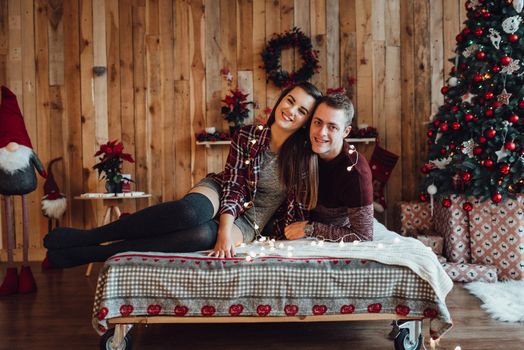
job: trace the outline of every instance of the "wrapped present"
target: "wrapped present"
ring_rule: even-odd
[[[435,254],[440,255],[442,255],[443,251],[444,241],[443,237],[438,235],[418,235],[415,237],[425,245],[431,248]]]
[[[468,222],[468,214],[464,211],[462,207],[465,201],[464,197],[457,195],[452,195],[450,198],[452,204],[448,209],[441,205],[439,200],[435,206],[434,215],[433,219],[435,231],[444,237],[445,243],[445,255],[450,262],[463,263],[469,263],[471,259],[470,242]]]
[[[519,280],[524,279],[524,195],[519,195],[514,199],[509,198],[503,203],[496,204],[490,201],[480,203],[479,199],[474,201],[473,209],[470,213],[470,235],[472,259],[472,263],[496,265],[498,276],[500,280],[514,279]]]
[[[448,275],[453,281],[460,282],[470,282],[479,281],[484,282],[493,283],[497,282],[497,268],[492,265],[483,265],[463,263],[443,262],[442,266]]]
[[[425,202],[400,202],[398,205],[400,213],[400,235],[413,237],[419,234],[426,233],[431,230],[433,226],[429,203]]]

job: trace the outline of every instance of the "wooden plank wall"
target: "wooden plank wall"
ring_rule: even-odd
[[[447,61],[455,47],[455,39],[465,15],[463,0],[431,0],[400,0],[18,0],[0,0],[0,83],[8,86],[17,94],[34,147],[44,164],[56,157],[64,157],[54,170],[58,184],[69,200],[68,211],[61,224],[79,227],[97,225],[103,209],[99,203],[71,200],[77,194],[104,190],[91,168],[95,162],[93,155],[101,144],[114,139],[123,140],[127,151],[134,155],[136,164],[125,163],[124,170],[136,180],[135,188],[153,194],[150,200],[126,201],[123,211],[133,211],[155,203],[179,198],[206,173],[220,170],[228,153],[225,147],[207,149],[195,145],[195,134],[210,125],[224,131],[227,126],[219,112],[222,98],[229,89],[239,86],[257,103],[251,118],[264,117],[264,109],[272,106],[280,90],[267,81],[259,54],[271,36],[297,26],[310,36],[319,54],[321,69],[311,80],[323,89],[342,86],[351,90],[357,113],[354,125],[365,124],[377,127],[380,134],[380,145],[401,156],[387,186],[387,198],[390,208],[398,201],[416,199],[420,168],[426,153],[425,123],[443,100],[439,91],[451,66]],[[41,186],[30,197],[31,259],[43,258],[42,239],[47,229],[47,222],[40,212],[40,200],[43,191]],[[283,67],[289,71],[301,65],[298,53],[290,50],[282,54]],[[15,197],[17,248],[21,243],[21,200]],[[233,82],[227,82],[220,72],[227,68],[233,75]],[[358,147],[367,156],[371,156],[373,145]],[[388,210],[385,219],[392,220],[393,210]],[[18,248],[15,257],[22,256]]]

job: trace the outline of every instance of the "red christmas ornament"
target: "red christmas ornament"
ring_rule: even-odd
[[[518,41],[519,39],[517,35],[515,34],[511,34],[507,36],[507,38],[509,42],[513,42],[513,43]]]
[[[442,203],[443,207],[447,208],[451,207],[452,203],[450,199],[448,198],[444,198],[442,201]]]
[[[451,73],[455,73],[456,72],[456,68],[457,67],[453,66],[450,71]]]
[[[485,19],[489,19],[491,16],[492,15],[488,12],[484,12],[483,15],[483,16]]]
[[[511,58],[508,56],[503,56],[500,60],[501,64],[505,66],[509,65],[511,61]]]
[[[511,115],[508,119],[508,121],[514,124],[516,124],[519,120],[519,116],[515,114]]]
[[[479,146],[476,146],[473,150],[474,155],[479,155],[483,153],[483,148]]]
[[[453,150],[456,148],[456,145],[452,143],[453,144],[450,144],[449,148]]]
[[[504,163],[502,164],[501,165],[499,169],[500,172],[505,175],[509,174],[510,170],[510,166],[508,164]]]
[[[485,135],[488,139],[491,139],[495,137],[496,135],[496,130],[492,129],[488,129],[490,130],[486,130]]]
[[[430,140],[428,140],[427,143],[428,145],[432,145],[434,143]]]
[[[440,125],[441,121],[439,119],[435,119],[433,122],[434,126],[437,127]]]
[[[456,36],[456,40],[457,42],[461,42],[465,39],[464,38],[462,34],[457,34]]]
[[[491,196],[491,200],[495,203],[500,203],[502,200],[502,195],[500,193],[496,193]]]
[[[494,113],[493,109],[487,109],[485,112],[485,116],[488,117],[492,117]]]
[[[447,122],[444,123],[440,125],[440,130],[443,132],[447,132],[449,130],[449,126],[448,126]]]
[[[484,165],[485,167],[490,168],[492,167],[494,163],[493,164],[493,160],[489,159],[485,159],[487,160],[484,160]]]
[[[476,73],[473,78],[474,81],[477,82],[481,82],[483,79],[482,75],[478,73]]]
[[[465,27],[462,31],[462,34],[465,36],[469,35],[471,32],[471,31],[469,27]]]
[[[440,151],[441,156],[442,155],[446,155],[447,153],[447,149],[445,148],[441,148]]]
[[[510,151],[514,151],[516,148],[516,144],[514,142],[510,141],[509,141],[505,143],[504,148]]]
[[[468,172],[464,172],[462,175],[462,179],[464,182],[468,182],[470,181],[472,176],[471,173]]]
[[[444,95],[449,91],[449,87],[447,86],[443,86],[441,89],[441,93]]]
[[[492,103],[492,107],[495,109],[500,108],[502,106],[502,102],[498,101],[495,101]]]
[[[459,130],[461,128],[461,124],[458,122],[453,122],[451,127],[452,127],[453,130]]]
[[[485,53],[482,51],[478,51],[476,54],[477,61],[478,60],[483,60],[485,57]]]
[[[470,113],[469,113],[465,115],[464,118],[465,121],[468,122],[472,120],[473,120],[474,116]]]
[[[524,100],[520,100],[522,101],[519,101],[519,107],[520,109],[524,109]]]
[[[423,202],[426,202],[427,200],[427,196],[425,194],[421,193],[419,195],[419,200]]]
[[[484,136],[480,136],[479,139],[479,143],[483,144],[487,142],[487,140]]]
[[[468,67],[465,63],[461,63],[460,65],[460,69],[462,70],[466,70]]]
[[[452,108],[452,112],[457,113],[455,112],[459,111],[460,108],[457,106],[453,106]]]
[[[473,205],[469,202],[465,202],[463,205],[463,209],[468,212],[469,212],[473,209]]]
[[[484,98],[487,100],[490,100],[494,98],[494,93],[490,91],[489,91],[484,94]]]
[[[492,71],[494,72],[492,73],[497,73],[501,71],[501,67],[499,66],[493,66]]]
[[[428,130],[427,133],[427,137],[431,138],[432,136],[433,138],[433,130]]]
[[[482,36],[483,35],[483,31],[482,28],[476,28],[474,32],[474,35],[478,37]]]

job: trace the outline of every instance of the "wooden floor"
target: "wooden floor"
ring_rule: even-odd
[[[99,266],[95,266],[93,275],[89,278],[84,277],[85,269],[79,268],[41,273],[38,264],[33,264],[33,270],[40,290],[35,294],[0,298],[0,350],[25,349],[72,349],[77,350],[98,348],[99,338],[90,325],[91,311],[96,283],[96,271]],[[132,330],[134,349],[228,349],[233,350],[258,349],[262,350],[283,349],[360,349],[373,350],[394,349],[393,344],[387,337],[390,328],[388,322],[361,322],[306,324],[194,325],[158,325],[147,327],[140,326]],[[479,300],[470,294],[458,283],[448,297],[447,303],[454,321],[454,327],[441,341],[437,349],[454,349],[458,344],[463,349],[496,349],[515,350],[524,348],[524,324],[506,323],[493,320],[480,308]],[[4,276],[5,264],[0,264],[0,279]],[[423,334],[428,335],[427,323]]]

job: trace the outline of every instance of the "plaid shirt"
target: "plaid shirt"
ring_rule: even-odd
[[[224,172],[210,175],[214,180],[220,184],[222,188],[221,203],[219,214],[230,214],[237,218],[242,215],[245,211],[253,206],[257,191],[257,185],[261,169],[260,164],[262,154],[269,148],[271,133],[269,127],[250,125],[241,128],[234,136],[231,145]],[[292,193],[288,191],[287,199],[277,211],[275,216],[277,219],[274,229],[278,232],[283,232],[283,228],[287,225],[295,221],[306,220],[308,216],[306,208],[302,204],[297,201]]]

